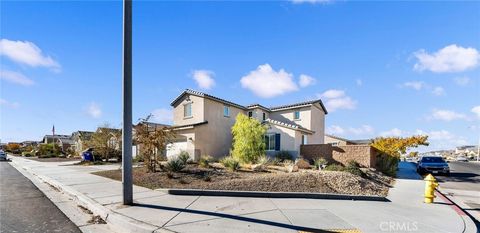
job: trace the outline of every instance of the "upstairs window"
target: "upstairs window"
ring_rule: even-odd
[[[192,117],[192,103],[188,103],[184,105],[184,117]]]
[[[300,118],[300,111],[295,111],[294,114],[294,120],[299,120]]]
[[[248,117],[253,117],[253,112],[251,111],[248,112]]]
[[[228,106],[224,106],[223,113],[225,117],[230,117],[230,108]]]
[[[266,113],[264,111],[263,116],[263,121],[267,120],[266,119]]]

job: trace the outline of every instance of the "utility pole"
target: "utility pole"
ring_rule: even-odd
[[[122,172],[123,194],[123,205],[129,205],[133,204],[132,168],[132,0],[123,0],[123,117],[122,136],[123,140],[122,147]]]

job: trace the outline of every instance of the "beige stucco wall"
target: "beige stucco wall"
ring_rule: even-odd
[[[244,114],[243,108],[241,109],[208,99],[204,99],[205,115],[205,119],[209,123],[197,128],[196,135],[197,140],[196,145],[201,144],[201,155],[209,155],[215,158],[220,158],[229,154],[229,152],[232,146],[232,138],[231,129],[235,122],[235,119],[238,114]],[[228,117],[224,116],[224,106],[228,106],[230,109],[230,116]]]
[[[310,119],[309,117],[310,123],[309,121],[310,126],[305,128],[312,130],[316,133],[312,134],[314,135],[308,136],[308,144],[323,144],[324,142],[325,128],[325,114],[323,110],[320,105],[320,104],[317,103],[310,107]]]
[[[302,134],[301,132],[291,129],[271,124],[269,124],[267,132],[267,134],[273,134],[277,133],[280,134],[280,150],[289,151],[292,156],[297,156],[300,149]],[[267,151],[267,154],[271,155],[275,155],[278,151]]]
[[[173,112],[173,124],[176,125],[184,125],[197,123],[202,122],[205,120],[204,111],[204,103],[205,99],[197,96],[191,95],[185,95],[182,99],[178,101],[174,107]],[[191,101],[192,105],[192,117],[186,118],[184,116],[184,108],[183,106]],[[189,97],[190,101],[187,101],[187,96]]]
[[[327,135],[325,135],[324,139],[324,143],[327,144],[331,144],[338,143],[335,145],[347,145],[346,141],[331,137]]]
[[[252,114],[253,112],[252,117],[260,121],[263,121],[263,113],[265,113],[266,117],[267,120],[269,118],[269,114],[268,112],[263,110],[260,108],[254,108],[252,109],[246,110],[245,113],[247,116],[249,111],[250,112],[251,110]]]

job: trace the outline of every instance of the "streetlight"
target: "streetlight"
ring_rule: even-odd
[[[123,116],[122,137],[123,141],[122,146],[122,173],[123,195],[123,205],[129,205],[133,204],[132,170],[132,0],[123,0]]]

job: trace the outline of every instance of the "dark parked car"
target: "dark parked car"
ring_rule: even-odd
[[[425,156],[420,159],[417,165],[417,172],[420,174],[430,173],[434,175],[437,174],[443,174],[448,176],[450,174],[450,170],[449,166],[445,160],[441,157],[433,156]]]

